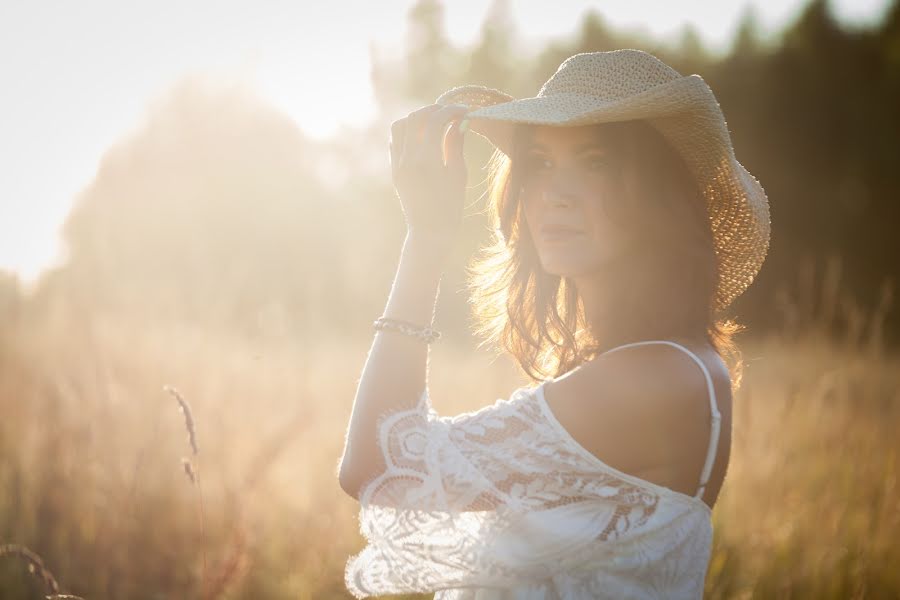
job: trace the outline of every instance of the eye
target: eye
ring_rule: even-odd
[[[526,157],[525,162],[526,166],[531,170],[536,170],[548,164],[549,160],[542,156],[535,154],[533,154]]]
[[[591,157],[586,160],[587,163],[591,169],[596,169],[598,170],[607,168],[610,164],[610,160],[607,158],[594,156],[596,157]]]

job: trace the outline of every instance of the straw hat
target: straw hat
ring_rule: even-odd
[[[447,90],[436,100],[436,104],[462,104],[474,109],[466,114],[471,130],[486,138],[507,156],[511,156],[514,127],[521,123],[569,126],[641,119],[654,127],[682,156],[699,183],[707,205],[720,274],[715,300],[716,310],[724,309],[751,284],[764,262],[769,247],[770,219],[767,197],[759,182],[736,160],[726,122],[714,94],[699,74],[682,75],[653,55],[636,49],[622,49],[606,52],[579,53],[566,59],[543,85],[535,97],[517,99],[499,90],[477,85],[465,85]]]

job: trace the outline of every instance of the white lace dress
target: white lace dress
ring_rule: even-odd
[[[666,343],[689,353],[705,373],[710,397],[711,437],[698,492],[692,497],[611,468],[578,443],[556,419],[543,395],[543,385],[519,388],[490,406],[451,417],[440,416],[432,409],[426,389],[415,408],[384,415],[378,426],[386,470],[368,482],[360,492],[360,530],[369,543],[361,552],[346,561],[345,586],[357,598],[387,594],[435,592],[434,600],[539,599],[582,600],[601,598],[701,598],[712,539],[711,510],[701,499],[715,457],[720,419],[710,372],[696,355],[682,345],[666,340],[650,340],[621,345],[611,350],[646,343]]]

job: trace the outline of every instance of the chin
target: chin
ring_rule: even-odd
[[[600,252],[582,247],[569,249],[565,251],[552,251],[544,250],[540,255],[541,266],[546,273],[563,277],[579,277],[591,274],[603,268],[612,258],[612,254]]]
[[[562,277],[568,277],[572,278],[585,276],[596,272],[602,268],[606,261],[599,260],[587,260],[581,259],[561,260],[557,257],[550,259],[542,260],[542,268],[546,273]]]

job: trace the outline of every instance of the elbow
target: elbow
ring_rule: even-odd
[[[348,448],[346,446],[344,452],[337,464],[336,473],[340,487],[346,494],[358,500],[358,493],[359,487],[354,479],[353,474],[354,470],[349,467]]]
[[[346,453],[340,463],[338,477],[341,488],[348,495],[358,500],[363,487],[373,479],[377,474],[382,473],[385,467],[383,461],[377,464],[370,460],[352,459]]]
[[[338,478],[341,489],[349,496],[357,500],[359,499],[359,491],[361,487],[359,477],[354,475],[353,472],[345,467],[344,463],[342,463],[340,469]]]
[[[341,477],[339,481],[341,489],[349,496],[359,501],[359,486],[353,482],[348,479]]]

